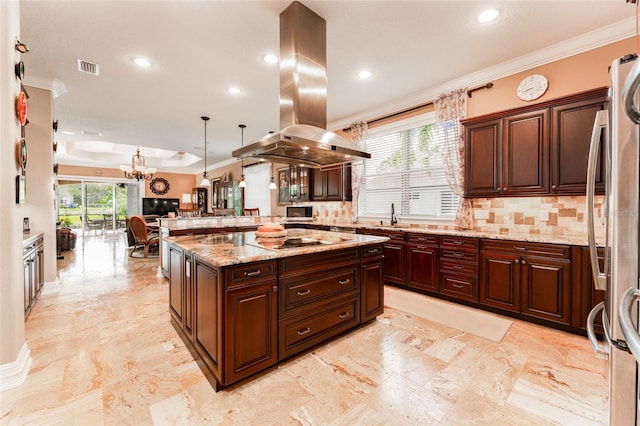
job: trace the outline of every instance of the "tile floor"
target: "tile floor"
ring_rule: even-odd
[[[123,236],[100,235],[79,240],[75,252],[64,252],[64,260],[58,260],[60,288],[46,288],[26,322],[26,334],[33,362],[29,377],[21,387],[0,393],[0,424],[133,425],[198,424],[249,425],[550,425],[601,425],[607,423],[606,363],[594,357],[586,338],[515,320],[502,342],[496,343],[389,308],[374,322],[245,383],[214,393],[169,322],[167,280],[157,274],[158,259],[128,258]]]

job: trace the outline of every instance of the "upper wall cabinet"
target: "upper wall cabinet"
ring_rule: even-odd
[[[312,174],[312,190],[311,199],[314,201],[352,201],[351,182],[351,164],[343,164],[343,165],[332,167],[325,170],[321,169],[313,169]]]
[[[530,196],[549,194],[568,195],[585,195],[587,160],[594,120],[597,111],[606,107],[606,88],[603,88],[544,103],[463,121],[465,128],[465,197]],[[601,146],[597,172],[596,192],[603,193],[605,184],[603,164],[604,152]]]

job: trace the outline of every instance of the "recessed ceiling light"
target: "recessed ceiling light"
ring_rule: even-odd
[[[498,14],[499,16],[499,11],[496,9],[490,9],[483,11],[478,17],[478,21],[482,23],[486,23],[492,21],[497,18]]]
[[[138,57],[140,58],[135,58],[134,61],[135,64],[141,67],[145,67],[146,68],[151,66],[151,65],[150,61],[144,58],[142,58]]]
[[[81,133],[87,135],[98,136],[102,136],[102,134],[98,132],[95,132],[82,130]]]
[[[230,87],[228,90],[229,93],[234,94],[238,94],[240,93],[240,89],[236,87]]]
[[[264,62],[271,64],[274,64],[278,62],[278,58],[274,55],[272,54],[268,54],[263,57]]]
[[[371,77],[372,75],[372,73],[368,70],[361,70],[358,75],[360,79],[367,79]]]
[[[74,132],[66,131],[63,130],[63,131],[60,132],[67,135],[75,135],[75,133]]]

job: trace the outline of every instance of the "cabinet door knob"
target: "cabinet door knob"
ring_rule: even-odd
[[[515,259],[515,263],[518,264],[520,263],[520,260],[519,259]]]
[[[502,192],[506,192],[507,190],[506,186],[505,188],[504,186],[502,189]]]
[[[278,287],[279,286],[275,285],[273,287],[272,285],[272,290],[277,293],[278,291]]]
[[[526,260],[523,259],[521,263],[524,265],[525,263],[526,265]]]
[[[555,184],[551,186],[552,191],[553,191],[555,192],[557,188],[557,187]]]

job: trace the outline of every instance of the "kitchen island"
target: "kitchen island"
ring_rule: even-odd
[[[257,238],[255,232],[237,232],[167,237],[169,265],[169,306],[171,321],[213,387],[217,390],[238,382],[373,319],[383,312],[383,243],[388,239],[383,237],[291,228],[283,238]]]

